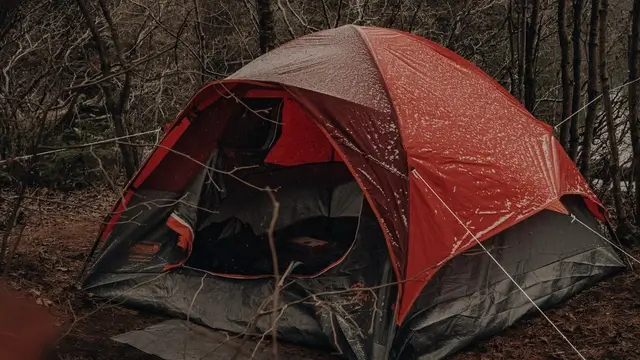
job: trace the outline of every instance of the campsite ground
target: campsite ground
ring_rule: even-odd
[[[105,196],[108,192],[94,192],[54,193],[41,191],[30,196],[49,199],[55,202],[29,200],[26,212],[26,228],[9,277],[10,286],[48,309],[56,316],[61,336],[54,359],[73,360],[151,360],[156,358],[110,340],[111,336],[160,322],[157,316],[111,306],[101,305],[75,287],[76,278],[95,235],[104,212],[108,210],[113,200],[112,196]],[[640,268],[635,271],[628,271],[605,281],[573,298],[565,304],[546,313],[577,347],[587,359],[606,359],[611,360],[640,359],[640,300]],[[502,334],[482,343],[455,357],[456,360],[482,359],[578,359],[571,349],[546,321],[538,316],[523,321]],[[6,197],[0,197],[0,206],[7,206]],[[317,359],[327,359],[327,355],[318,354]]]

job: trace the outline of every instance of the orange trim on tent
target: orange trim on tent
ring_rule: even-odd
[[[177,246],[187,251],[187,255],[179,262],[175,264],[170,264],[164,267],[163,271],[165,271],[182,266],[187,260],[191,254],[193,247],[193,234],[191,228],[188,226],[181,220],[176,217],[172,214],[166,222],[167,226],[178,234],[178,241]]]

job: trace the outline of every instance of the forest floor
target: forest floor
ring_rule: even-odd
[[[8,278],[10,287],[48,310],[55,318],[60,337],[54,359],[69,360],[157,360],[157,358],[111,340],[112,336],[149,326],[163,320],[156,316],[111,305],[104,306],[76,288],[76,281],[84,260],[94,240],[104,213],[109,210],[114,197],[101,195],[109,192],[74,192],[65,194],[41,191],[29,196],[49,199],[56,202],[28,200],[25,216],[26,226]],[[604,359],[613,360],[640,359],[640,291],[640,265],[634,270],[628,270],[602,282],[546,313],[587,359]],[[535,316],[520,322],[506,331],[455,356],[455,360],[484,359],[578,359],[571,348],[543,317]],[[0,206],[6,208],[10,202],[0,196]]]

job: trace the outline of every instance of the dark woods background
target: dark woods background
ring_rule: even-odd
[[[640,167],[640,131],[638,127],[638,59],[640,28],[640,0],[209,0],[0,0],[0,182],[18,198],[26,187],[43,187],[67,190],[99,185],[117,189],[134,170],[160,134],[152,133],[105,144],[100,141],[153,130],[172,120],[189,98],[203,83],[224,77],[266,51],[299,36],[319,30],[349,24],[391,27],[419,34],[452,49],[481,67],[514,94],[536,117],[556,127],[558,138],[614,215],[620,235],[629,242],[640,219]],[[63,148],[55,154],[23,159],[24,155]]]

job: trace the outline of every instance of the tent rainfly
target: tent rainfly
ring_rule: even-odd
[[[544,310],[624,267],[620,259],[598,233],[607,220],[605,210],[556,139],[550,126],[536,119],[498,83],[462,57],[426,39],[398,30],[350,25],[302,36],[260,57],[227,78],[204,86],[180,113],[129,184],[99,235],[83,285],[86,290],[106,298],[119,298],[128,305],[186,317],[206,327],[239,333],[269,330],[270,315],[253,320],[274,292],[274,271],[287,276],[279,293],[282,304],[277,333],[280,340],[317,348],[338,349],[348,359],[440,359],[505,328],[536,308],[516,283]],[[278,261],[272,261],[269,238],[274,242]],[[280,208],[275,214],[272,193]]]

